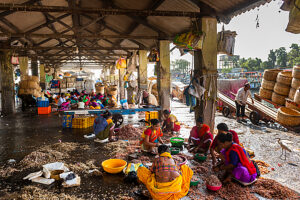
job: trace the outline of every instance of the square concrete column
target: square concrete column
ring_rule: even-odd
[[[1,74],[0,72],[1,78],[1,102],[2,114],[5,115],[13,114],[15,111],[15,100],[14,79],[14,71],[13,66],[11,63],[11,52],[7,51],[2,51],[1,53],[0,51],[0,56]]]
[[[40,85],[43,90],[44,90],[46,85],[45,84],[46,80],[45,79],[45,67],[43,63],[41,63],[39,67],[40,69]]]
[[[127,71],[123,68],[122,68],[120,69],[119,70],[119,86],[120,96],[120,100],[123,99],[125,99],[125,93],[124,80],[124,76],[126,72]]]
[[[165,40],[161,40],[160,42],[159,40],[159,46],[160,60],[158,68],[158,75],[157,79],[158,83],[158,90],[160,106],[161,106],[163,110],[167,109],[168,111],[170,108],[170,94],[171,88],[170,69],[170,41]]]
[[[217,22],[216,18],[210,17],[203,17],[199,22],[201,29],[205,34],[205,37],[202,50],[200,51],[196,51],[194,55],[194,73],[195,77],[201,77],[202,85],[205,79],[204,86],[206,90],[203,100],[199,101],[198,99],[198,104],[195,109],[195,117],[202,116],[205,124],[209,125],[212,131],[214,128],[215,115],[216,109],[217,87]]]
[[[148,83],[147,70],[148,59],[147,58],[147,50],[139,50],[139,64],[138,73],[139,79],[138,86],[140,91],[143,90],[147,90]]]
[[[38,66],[37,57],[32,57],[31,60],[31,67],[32,75],[34,76],[38,76]]]

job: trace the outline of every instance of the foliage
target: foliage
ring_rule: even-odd
[[[270,50],[267,61],[262,61],[261,59],[255,58],[247,58],[249,59],[241,58],[239,59],[234,62],[235,63],[234,68],[243,68],[248,70],[246,71],[262,71],[266,69],[281,68],[285,68],[289,67],[290,68],[296,65],[300,65],[300,45],[296,44],[292,44],[289,49],[289,51],[286,50],[286,48],[282,47],[279,48],[274,50]]]
[[[176,60],[171,62],[172,71],[173,73],[188,74],[190,67],[189,69],[190,65],[190,62],[186,61],[188,60],[182,59],[178,59]]]

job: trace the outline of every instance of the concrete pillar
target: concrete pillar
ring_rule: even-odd
[[[160,59],[158,73],[158,77],[157,82],[158,80],[158,92],[160,105],[164,111],[165,109],[169,110],[170,108],[170,92],[171,88],[170,69],[170,41],[165,40],[161,40],[160,42],[159,40],[159,45]]]
[[[19,57],[19,63],[20,67],[21,79],[22,77],[23,76],[28,75],[28,57]]]
[[[147,65],[148,61],[147,56],[147,50],[139,50],[139,60],[138,77],[138,87],[140,91],[143,90],[147,90],[148,83],[147,70]]]
[[[34,76],[38,76],[38,68],[37,57],[32,57],[31,60],[31,65],[32,75]]]
[[[122,69],[119,69],[119,87],[120,95],[120,99],[125,99],[125,94],[124,81],[124,77],[126,70],[124,68],[120,68]]]
[[[46,79],[45,74],[45,67],[43,63],[41,63],[39,67],[40,67],[40,85],[43,90],[45,90],[45,85],[46,87],[45,81],[46,83],[45,77]]]
[[[199,21],[201,29],[205,34],[205,39],[203,45],[202,51],[196,51],[194,55],[194,75],[197,77],[206,77],[204,86],[206,89],[204,96],[204,100],[201,100],[195,109],[195,117],[202,116],[204,119],[204,123],[210,126],[212,131],[214,128],[215,115],[216,107],[215,103],[217,96],[217,22],[216,18],[210,17],[204,17]],[[202,84],[205,79],[201,78]]]
[[[14,71],[13,66],[11,63],[11,53],[8,51],[2,51],[0,56],[1,72],[1,102],[2,114],[5,115],[13,114],[15,111],[15,99],[14,80]]]

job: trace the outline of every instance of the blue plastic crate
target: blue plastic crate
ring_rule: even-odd
[[[63,120],[62,127],[65,128],[72,128],[72,121],[73,115],[65,115],[63,116]]]
[[[45,101],[37,101],[37,106],[40,107],[48,107],[49,105],[49,101],[47,100]]]

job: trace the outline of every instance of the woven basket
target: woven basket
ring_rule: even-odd
[[[284,125],[291,126],[299,126],[300,124],[300,112],[296,110],[295,110],[288,108],[282,107],[278,109],[277,116],[277,121],[282,124]]]
[[[269,90],[273,90],[276,82],[272,81],[268,81],[263,79],[262,84],[262,88],[265,89]]]
[[[31,75],[30,80],[35,82],[39,82],[39,77],[37,76],[32,76]]]
[[[292,74],[293,78],[295,78],[300,79],[300,66],[294,66],[293,69]]]
[[[263,78],[268,81],[276,81],[276,80],[278,73],[282,71],[283,70],[275,69],[271,69],[269,70],[265,70],[264,73]]]
[[[272,90],[268,90],[263,88],[260,88],[259,92],[259,96],[263,98],[270,99],[272,98],[272,95],[273,91]]]
[[[280,72],[277,76],[276,82],[278,83],[282,83],[282,84],[290,86],[290,85],[292,81],[292,72]]]
[[[20,88],[24,89],[28,88],[28,81],[26,80],[22,80],[20,83]]]
[[[294,97],[294,101],[295,103],[300,104],[300,87],[299,87],[296,92]]]
[[[295,92],[296,94],[296,89],[292,88],[290,88],[289,96],[288,94],[289,99],[294,100]]]
[[[277,82],[274,87],[274,91],[278,94],[286,96],[288,96],[290,89],[290,87],[288,86]]]
[[[291,101],[286,101],[285,106],[288,108],[293,109],[299,111],[300,111],[300,107],[298,107],[290,102]]]
[[[273,92],[272,95],[272,102],[273,102],[280,105],[285,105],[285,100],[286,96],[284,96],[280,95],[275,92]]]
[[[296,88],[300,87],[300,79],[294,78],[292,80],[291,87],[295,89],[298,89]]]
[[[26,89],[38,89],[39,87],[38,83],[34,81],[28,81],[28,84]]]
[[[18,94],[21,95],[25,94],[25,89],[19,89]]]

